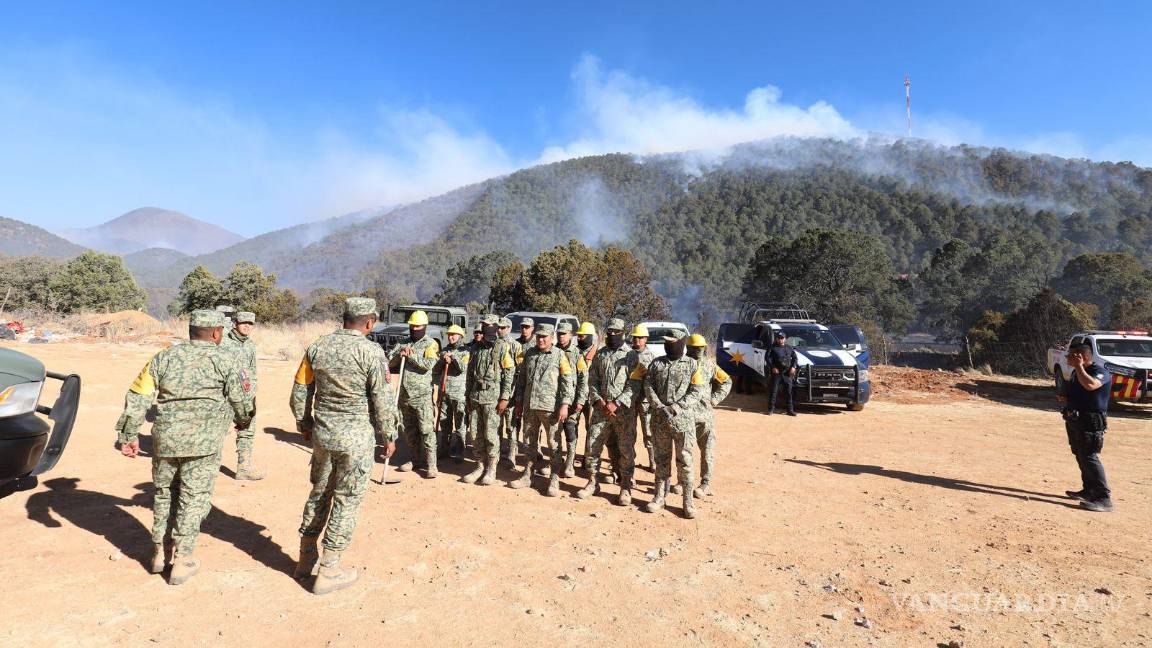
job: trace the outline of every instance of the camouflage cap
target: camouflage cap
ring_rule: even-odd
[[[235,314],[234,321],[238,324],[245,323],[252,324],[256,324],[256,317],[253,312],[245,311],[240,311]]]
[[[573,328],[570,322],[565,321],[558,324],[555,329],[557,333],[573,333]]]
[[[499,318],[493,314],[483,315],[478,324],[478,326],[485,324],[494,325],[501,327],[505,327],[504,322],[508,322],[506,326],[510,328],[511,322],[506,318]]]
[[[678,329],[671,329],[667,334],[662,337],[665,342],[676,342],[687,337],[688,337],[688,333],[682,330]]]
[[[473,331],[475,333],[483,333],[483,325],[478,323],[474,328]]]
[[[377,305],[375,300],[371,298],[359,297],[351,297],[346,299],[343,313],[345,317],[358,317],[377,314]]]
[[[521,319],[520,323],[520,327],[531,326],[535,325],[534,319],[525,317]]]
[[[215,311],[222,313],[231,314],[235,312],[235,307],[228,305],[219,305],[215,307]]]
[[[512,328],[512,323],[510,319],[506,317],[499,317],[496,323],[499,328]]]
[[[220,328],[224,326],[224,319],[220,311],[212,310],[194,310],[190,315],[189,325],[193,327],[202,328]]]
[[[552,335],[556,329],[551,324],[543,323],[536,327],[535,334],[536,337],[544,337]]]
[[[624,321],[619,318],[611,318],[607,324],[606,329],[611,330],[624,331],[626,326]]]

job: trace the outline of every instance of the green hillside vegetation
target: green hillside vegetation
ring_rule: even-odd
[[[37,256],[61,259],[74,257],[84,252],[85,248],[68,241],[39,227],[16,220],[0,217],[0,254],[15,256]]]

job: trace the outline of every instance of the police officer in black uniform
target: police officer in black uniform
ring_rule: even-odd
[[[796,416],[794,405],[794,379],[797,368],[797,357],[794,349],[786,344],[786,334],[781,330],[775,332],[773,345],[765,357],[766,365],[770,372],[768,392],[769,398],[769,415],[774,414],[779,388],[783,385],[787,402],[787,415]]]
[[[1065,382],[1061,399],[1064,403],[1063,413],[1069,444],[1079,466],[1082,479],[1082,490],[1065,492],[1069,497],[1080,500],[1080,507],[1095,512],[1112,512],[1113,508],[1103,466],[1099,457],[1107,424],[1107,413],[1111,392],[1111,376],[1109,372],[1093,362],[1091,347],[1085,344],[1070,347],[1066,356],[1068,364],[1073,372],[1072,379]]]

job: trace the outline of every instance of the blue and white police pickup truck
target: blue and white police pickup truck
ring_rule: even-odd
[[[828,327],[808,318],[805,312],[795,312],[798,317],[759,319],[753,314],[751,323],[726,323],[720,326],[717,344],[717,363],[729,373],[767,383],[765,357],[777,330],[786,333],[786,343],[795,350],[798,362],[794,395],[797,403],[843,403],[852,411],[861,411],[871,396],[867,345],[858,327],[846,326],[843,330],[853,332],[852,340],[842,340]]]
[[[1137,402],[1152,402],[1152,339],[1147,331],[1139,330],[1110,331],[1094,330],[1077,333],[1065,344],[1049,349],[1047,353],[1047,364],[1053,375],[1057,392],[1062,394],[1065,382],[1072,379],[1072,372],[1066,360],[1067,348],[1085,343],[1091,347],[1094,362],[1112,374],[1112,399],[1116,401]]]

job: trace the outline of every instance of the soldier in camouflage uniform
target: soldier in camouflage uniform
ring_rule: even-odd
[[[503,460],[508,462],[515,469],[517,451],[520,442],[519,423],[514,420],[514,408],[508,406],[501,416],[499,430],[501,448],[500,453]],[[521,360],[524,349],[522,343],[511,335],[512,321],[505,316],[498,319],[498,333],[500,337],[507,345],[513,359],[517,364]],[[531,318],[525,318],[526,323],[533,324]]]
[[[588,433],[590,447],[585,459],[589,472],[589,479],[586,485],[574,495],[582,500],[596,493],[599,487],[601,455],[606,445],[618,448],[613,460],[620,473],[620,492],[617,502],[621,505],[629,505],[634,476],[636,431],[634,414],[638,391],[642,389],[645,368],[640,362],[638,352],[623,345],[624,321],[614,318],[607,323],[606,344],[598,350],[589,370],[588,400],[592,410]]]
[[[705,354],[707,343],[701,334],[692,334],[687,341],[687,355],[699,363],[700,371],[709,388],[701,391],[701,397],[693,406],[695,417],[695,435],[696,445],[700,449],[701,477],[699,486],[693,490],[693,496],[699,499],[711,494],[710,484],[714,465],[715,428],[714,421],[714,408],[727,397],[732,387],[732,381],[729,375],[717,365],[714,359]],[[682,492],[681,486],[677,484],[671,487],[671,491],[678,494]]]
[[[497,334],[497,318],[493,315],[486,315],[481,322],[482,338],[473,343],[467,368],[465,389],[469,418],[474,430],[474,454],[477,464],[474,470],[461,478],[462,483],[489,485],[494,482],[500,447],[499,424],[512,396],[515,367],[508,343]]]
[[[233,321],[236,311],[235,307],[231,305],[219,305],[214,309],[223,316],[224,326],[224,334],[227,335],[233,328]]]
[[[433,374],[435,383],[444,385],[444,391],[441,395],[438,416],[439,436],[438,445],[441,449],[441,454],[447,454],[453,447],[452,439],[454,435],[458,440],[456,459],[462,460],[462,454],[465,444],[465,419],[466,413],[465,390],[466,370],[470,355],[470,347],[462,343],[464,329],[457,325],[450,325],[446,331],[447,345],[442,352],[440,360],[434,368]]]
[[[399,414],[401,419],[401,430],[413,456],[413,460],[399,467],[400,472],[422,467],[426,468],[426,478],[432,479],[438,476],[437,455],[437,440],[434,433],[436,415],[433,397],[432,370],[441,355],[437,339],[426,336],[428,317],[424,311],[416,310],[410,316],[408,322],[410,333],[409,340],[394,347],[389,354],[389,366],[394,371],[399,371],[402,359],[406,357],[403,374],[400,378]]]
[[[200,562],[193,554],[201,522],[209,511],[224,438],[232,421],[241,430],[249,425],[248,395],[245,391],[248,381],[234,354],[219,347],[224,325],[222,316],[216,311],[196,310],[190,315],[189,342],[162,350],[149,361],[130,387],[124,412],[117,424],[118,444],[123,455],[133,458],[139,455],[139,430],[153,401],[157,403],[157,414],[152,430],[153,442],[152,475],[154,489],[151,573],[162,573],[166,563],[164,543],[168,530],[174,494],[176,502],[171,538],[174,549],[169,583],[179,585],[198,572]]]
[[[568,416],[563,425],[565,448],[565,461],[562,476],[568,478],[575,477],[574,462],[578,437],[578,426],[581,415],[587,405],[588,393],[588,365],[585,361],[583,353],[573,338],[573,330],[570,323],[562,322],[556,328],[557,341],[555,345],[566,354],[569,364],[575,371],[575,389],[573,403]]]
[[[654,470],[653,453],[653,439],[651,429],[651,411],[645,395],[641,389],[637,396],[638,403],[635,412],[636,421],[640,426],[644,445],[647,452],[649,468]],[[646,326],[638,324],[632,329],[632,348],[636,351],[643,366],[647,367],[655,357],[651,350],[647,346],[649,332]]]
[[[228,331],[221,342],[221,347],[226,348],[236,354],[241,366],[245,368],[250,384],[249,418],[254,419],[256,412],[257,381],[256,348],[250,336],[252,328],[255,324],[255,313],[242,311],[236,313],[232,330]],[[250,424],[246,429],[238,429],[236,438],[237,460],[237,468],[235,478],[239,480],[261,480],[266,476],[253,465],[254,426]]]
[[[646,507],[647,512],[654,513],[664,508],[671,472],[672,455],[676,455],[678,480],[683,492],[683,512],[686,519],[695,517],[692,489],[693,477],[693,463],[692,452],[695,445],[695,406],[702,397],[707,383],[696,360],[686,356],[686,332],[675,330],[664,337],[666,355],[653,361],[647,369],[644,383],[646,394],[652,409],[653,446],[656,478],[654,499]]]
[[[530,485],[540,446],[540,436],[543,431],[551,460],[550,482],[545,494],[550,497],[559,496],[559,478],[564,466],[564,459],[561,450],[561,424],[566,420],[575,392],[575,375],[565,352],[554,346],[553,340],[554,328],[549,324],[541,324],[535,331],[536,346],[524,352],[522,361],[517,370],[514,400],[518,415],[522,416],[524,433],[527,444],[525,470],[519,478],[509,483],[510,488],[522,488]]]
[[[590,367],[597,352],[595,327],[591,322],[583,321],[576,333],[576,344],[582,355],[586,366]],[[585,433],[584,451],[581,460],[581,470],[587,473],[587,459],[590,450],[589,437],[587,432],[590,426],[591,404],[586,401],[583,413]]]
[[[356,297],[345,300],[343,327],[316,340],[306,350],[295,377],[290,404],[298,429],[313,446],[310,476],[312,487],[305,505],[300,530],[300,557],[293,576],[299,580],[311,575],[318,559],[317,542],[322,531],[324,555],[319,558],[319,570],[312,592],[322,594],[349,586],[359,578],[357,570],[340,569],[341,554],[348,545],[357,522],[358,511],[370,478],[377,434],[385,444],[385,462],[395,450],[396,416],[393,391],[388,382],[387,361],[380,347],[364,338],[375,324],[377,316],[375,299]]]

